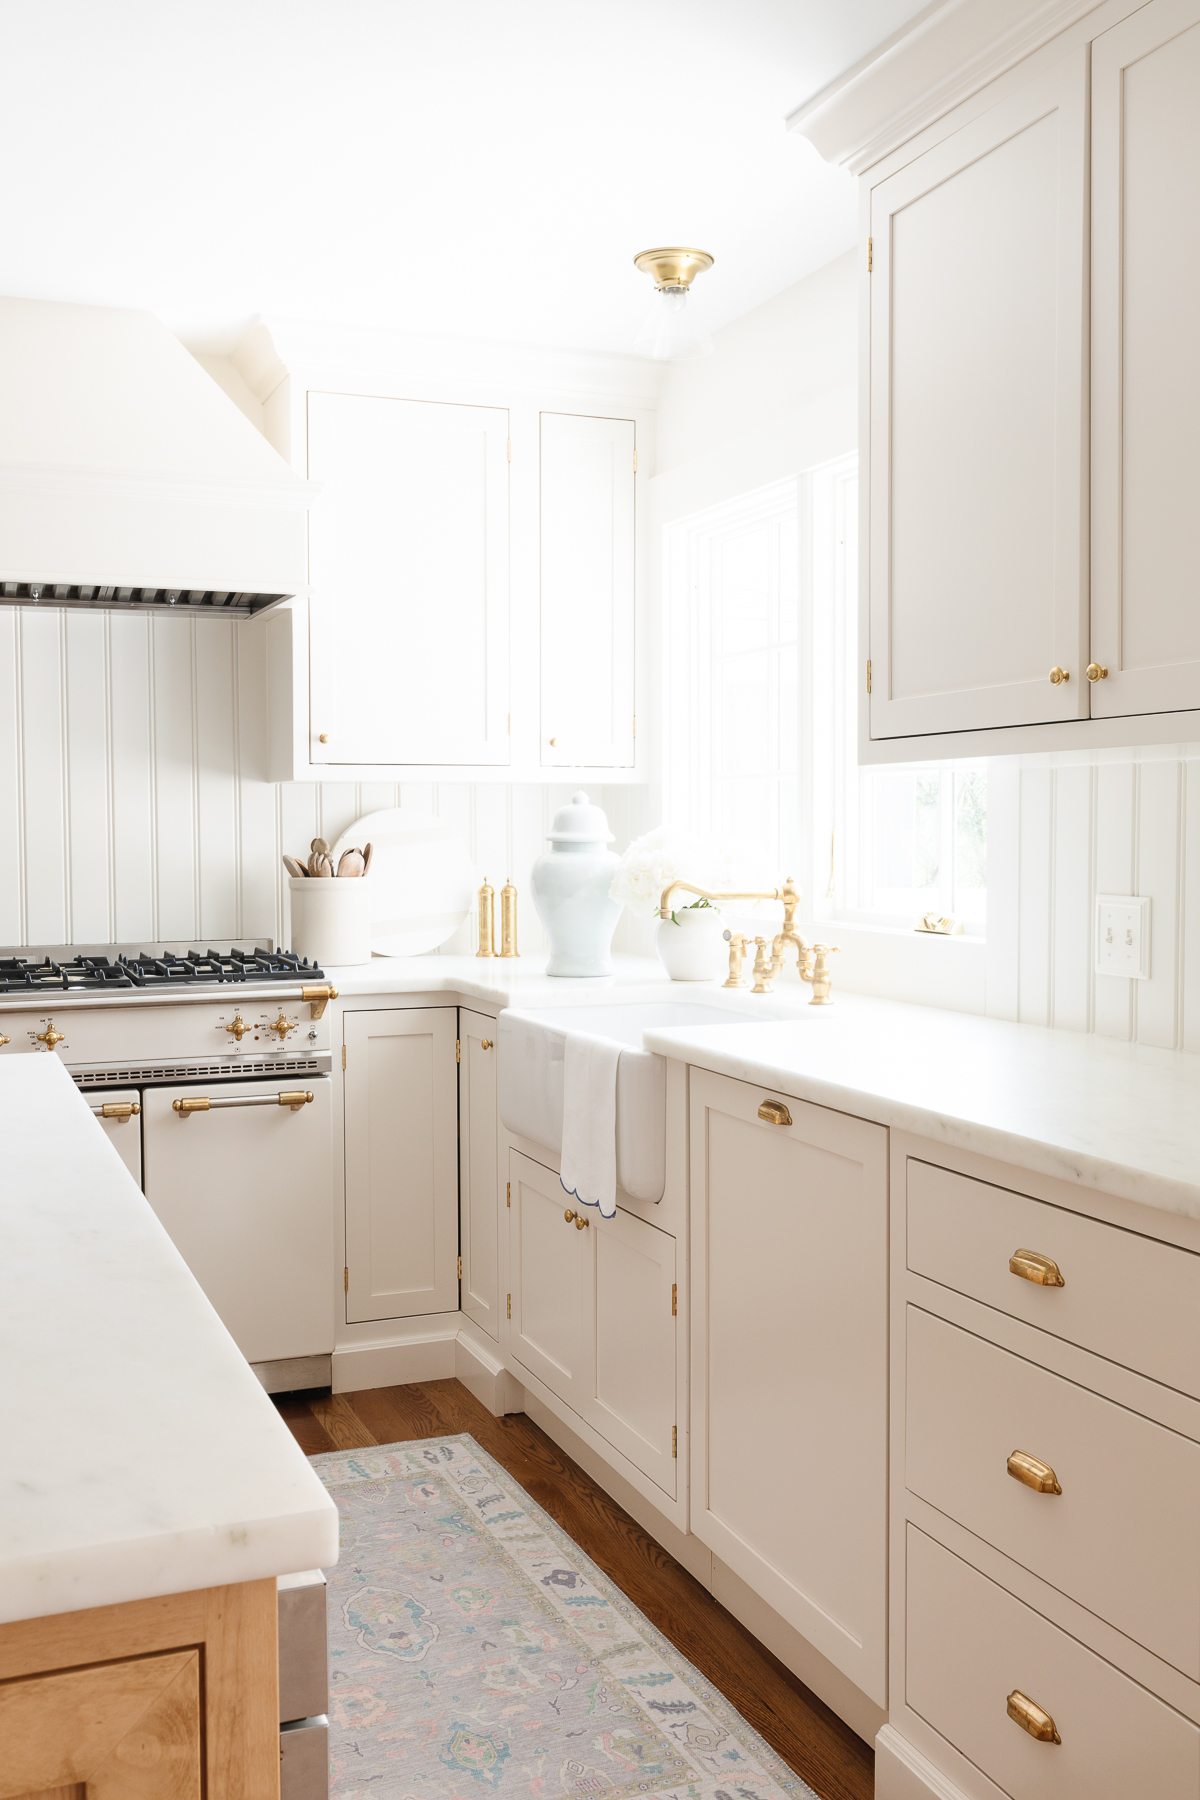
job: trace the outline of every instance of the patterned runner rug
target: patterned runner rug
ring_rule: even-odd
[[[489,1794],[508,1800],[768,1800],[815,1796],[701,1674],[685,1660],[562,1530],[470,1436],[464,1435],[319,1455],[311,1459],[341,1513],[341,1561],[329,1574],[331,1800],[482,1800]]]

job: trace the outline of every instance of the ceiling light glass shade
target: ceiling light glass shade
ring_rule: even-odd
[[[646,318],[633,345],[635,354],[662,360],[680,360],[701,357],[711,353],[714,347],[688,287],[681,285],[665,285],[655,289]]]

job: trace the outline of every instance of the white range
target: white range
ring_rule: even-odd
[[[0,1056],[53,1055],[62,1061],[268,1392],[329,1384],[334,1332],[330,1025],[326,1003],[337,994],[321,972],[289,954],[248,946],[217,952],[186,946],[25,951],[0,958]]]

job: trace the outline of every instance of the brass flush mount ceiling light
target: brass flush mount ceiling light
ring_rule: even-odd
[[[697,314],[689,289],[694,276],[713,267],[714,258],[705,251],[683,246],[645,250],[634,258],[635,267],[655,278],[655,292],[649,312],[634,344],[635,352],[662,360],[672,360],[702,356],[711,352],[713,344]]]

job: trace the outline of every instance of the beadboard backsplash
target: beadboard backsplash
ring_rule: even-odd
[[[519,889],[519,947],[530,954],[546,947],[529,891],[529,867],[543,848],[552,813],[570,797],[571,786],[267,783],[263,633],[231,620],[0,608],[0,946],[200,940],[212,944],[254,938],[286,942],[284,851],[301,856],[315,834],[333,841],[357,816],[399,803],[425,807],[454,822],[468,843],[481,882],[486,875],[497,890],[510,875]],[[445,953],[473,953],[477,941],[474,915],[445,947]]]

